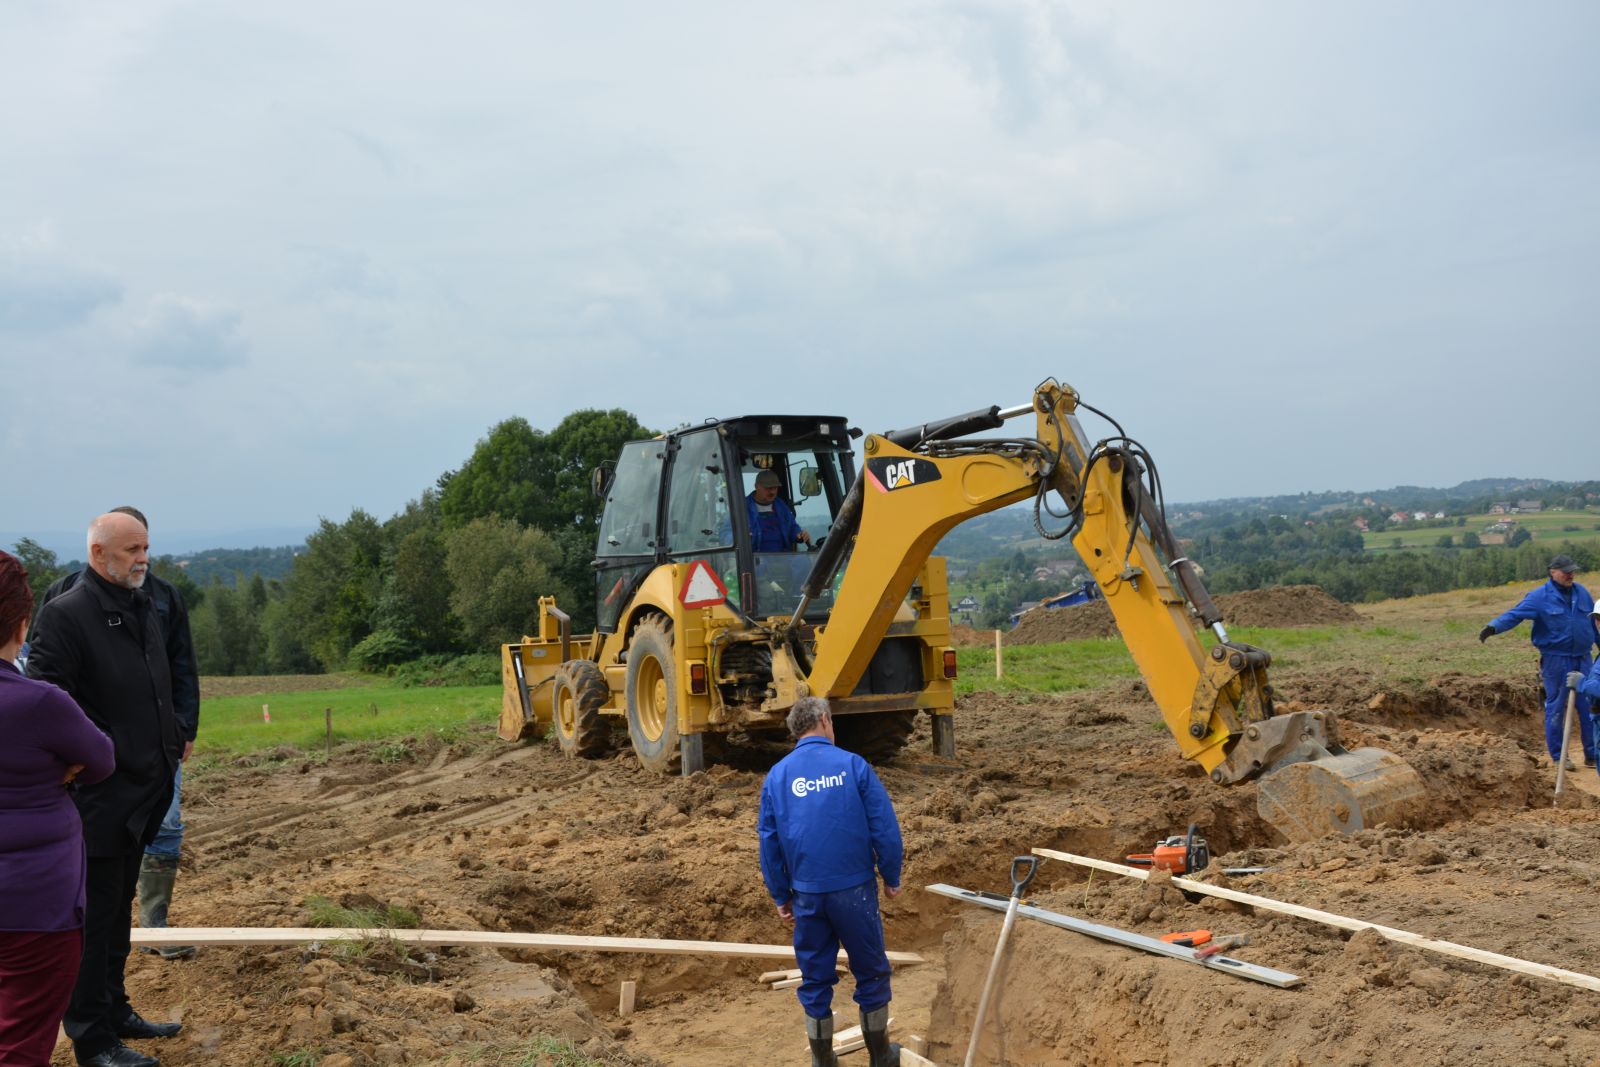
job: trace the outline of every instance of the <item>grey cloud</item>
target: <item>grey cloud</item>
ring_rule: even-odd
[[[67,328],[82,323],[103,307],[117,303],[123,296],[122,286],[116,280],[98,272],[51,259],[44,255],[22,252],[0,253],[0,331],[45,332]]]
[[[240,331],[241,316],[238,312],[185,298],[167,295],[153,299],[149,314],[139,326],[140,336],[134,351],[134,359],[141,364],[194,372],[214,372],[245,363],[247,348]]]

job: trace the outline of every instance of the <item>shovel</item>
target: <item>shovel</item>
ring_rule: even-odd
[[[988,1005],[999,969],[1006,944],[1014,923],[1023,892],[1036,873],[1038,858],[1033,856],[1014,857],[1011,867],[1012,890],[992,962],[978,1004],[972,1036],[963,1067],[972,1067],[986,1015]]]
[[[1564,782],[1567,766],[1567,755],[1574,720],[1576,716],[1575,700],[1577,691],[1569,686],[1567,706],[1564,717],[1562,742],[1553,806],[1557,806],[1564,789]]]

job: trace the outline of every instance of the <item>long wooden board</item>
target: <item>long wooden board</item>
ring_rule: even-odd
[[[133,928],[129,939],[134,946],[186,945],[227,946],[291,945],[320,941],[385,939],[423,946],[477,946],[540,949],[564,951],[743,957],[794,960],[794,949],[788,945],[506,932],[339,928],[235,928],[171,927],[163,928]],[[887,952],[890,963],[911,964],[926,962],[918,953]]]
[[[1159,939],[1027,905],[1019,905],[1016,914],[1092,937],[1282,988],[1289,988],[1300,984],[1304,980],[1296,975],[1221,955],[1197,959],[1194,949],[1175,945]],[[1008,904],[973,892],[944,884],[933,884],[925,888],[930,892],[1002,912],[1006,911]]]
[[[1585,974],[1428,937],[1407,931],[1183,878],[1172,878],[1172,884],[1184,890],[1216,897],[1353,931],[1372,929],[1389,940],[1445,955],[1600,992],[1600,978]],[[1037,855],[1128,877],[1147,881],[1150,871],[1101,860],[1043,848],[1035,848],[1031,851]]]

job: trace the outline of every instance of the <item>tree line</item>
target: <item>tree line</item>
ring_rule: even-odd
[[[171,556],[153,560],[152,572],[174,583],[187,605],[201,674],[305,673],[356,667],[370,671],[418,661],[444,666],[454,657],[498,655],[495,645],[530,631],[536,625],[538,597],[556,595],[580,631],[594,627],[594,580],[591,565],[603,502],[589,489],[592,469],[615,460],[624,442],[654,436],[628,411],[584,409],[570,414],[548,433],[515,416],[493,426],[460,467],[446,472],[398,513],[383,521],[359,508],[338,523],[324,517],[281,579],[239,573],[231,584],[215,573],[205,584],[196,583]],[[25,538],[17,547],[37,598],[65,569],[48,550]]]

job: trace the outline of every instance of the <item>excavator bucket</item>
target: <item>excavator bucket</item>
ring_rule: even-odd
[[[1330,833],[1348,834],[1383,823],[1401,824],[1419,808],[1427,790],[1418,772],[1395,754],[1378,748],[1364,748],[1285,765],[1259,779],[1258,813],[1292,842],[1308,841]]]

